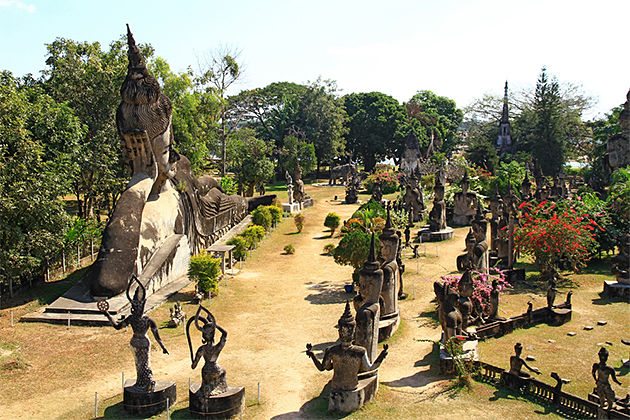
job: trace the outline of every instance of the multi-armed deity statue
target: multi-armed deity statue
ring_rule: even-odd
[[[176,387],[174,382],[160,382],[156,384],[150,364],[150,355],[151,345],[147,336],[149,328],[155,339],[162,349],[164,355],[169,353],[160,338],[157,326],[154,320],[144,314],[146,299],[146,290],[134,274],[127,284],[126,295],[131,305],[131,314],[116,322],[108,312],[109,304],[104,300],[98,302],[98,308],[107,318],[113,327],[118,330],[129,325],[132,329],[133,335],[130,344],[134,353],[136,372],[135,384],[124,387],[124,408],[131,413],[152,415],[158,413],[166,408],[167,398],[174,404],[176,397]],[[129,295],[133,284],[137,286],[133,298]],[[152,406],[147,405],[149,402]]]
[[[120,198],[105,230],[97,261],[92,265],[90,288],[92,295],[111,297],[124,291],[128,277],[135,273],[145,286],[152,283],[147,289],[147,294],[186,274],[190,255],[209,245],[259,204],[271,204],[272,195],[247,199],[243,197],[226,195],[214,178],[207,176],[197,178],[192,175],[190,161],[173,149],[172,106],[168,97],[162,93],[158,82],[149,72],[131,32],[128,27],[128,72],[121,88],[121,101],[116,114],[116,122],[121,141],[124,160],[131,171],[131,180]]]
[[[453,212],[453,223],[461,226],[470,225],[475,215],[476,209],[479,205],[479,200],[477,196],[474,192],[469,191],[470,183],[467,172],[465,172],[461,183],[462,191],[455,193],[453,200],[454,207]]]
[[[205,363],[202,369],[202,384],[192,383],[189,392],[189,409],[192,415],[198,418],[228,418],[239,414],[242,410],[244,402],[244,387],[228,386],[226,380],[226,371],[217,362],[219,356],[225,345],[227,338],[227,331],[218,325],[213,315],[204,307],[200,304],[194,317],[190,318],[186,326],[186,332],[189,346],[191,361],[191,368],[195,369],[203,357]],[[192,322],[201,333],[202,337],[202,344],[193,355],[193,350],[190,329]],[[215,333],[217,329],[221,334],[219,341],[215,344]],[[201,311],[206,312],[206,316],[202,316]]]
[[[306,353],[312,360],[319,371],[333,370],[328,410],[337,412],[348,413],[356,410],[373,398],[378,388],[378,375],[372,375],[365,378],[360,378],[358,373],[376,371],[389,352],[387,344],[372,363],[368,351],[360,345],[353,344],[355,333],[356,322],[351,312],[349,302],[346,302],[345,310],[338,322],[339,343],[325,349],[322,362],[314,354],[310,343],[306,345]]]

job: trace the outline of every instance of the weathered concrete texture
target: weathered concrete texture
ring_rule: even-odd
[[[450,239],[453,237],[454,232],[453,228],[447,226],[447,227],[441,230],[437,231],[431,231],[429,227],[425,227],[421,229],[418,233],[419,238],[421,238],[421,242],[438,242]]]
[[[125,383],[123,401],[123,408],[129,413],[144,417],[153,416],[167,409],[167,398],[169,401],[171,407],[176,401],[176,384],[172,382],[161,381],[157,381],[152,392],[139,391],[134,387],[135,383],[135,379],[127,379]]]
[[[624,299],[630,303],[630,285],[620,283],[616,281],[611,281],[605,280],[603,287],[603,293],[607,296],[613,298],[620,298]]]
[[[245,399],[245,387],[228,386],[227,392],[206,398],[201,394],[201,384],[197,383],[192,383],[189,389],[189,410],[192,418],[201,419],[220,419],[238,416],[243,410]]]
[[[400,315],[398,311],[385,317],[381,317],[379,321],[378,328],[379,326],[378,335],[378,342],[381,342],[391,337],[397,330],[400,324]]]
[[[360,379],[356,389],[349,391],[335,390],[331,389],[330,393],[328,411],[340,413],[350,413],[358,409],[365,404],[371,401],[376,394],[378,389],[378,374],[367,378]]]

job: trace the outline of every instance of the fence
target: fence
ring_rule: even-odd
[[[598,418],[598,413],[599,405],[595,402],[567,393],[561,390],[561,384],[557,385],[550,385],[532,378],[523,381],[527,384],[519,390],[520,392],[531,399],[544,405],[550,405],[555,407],[557,411],[562,413],[568,417],[579,418]],[[504,375],[510,375],[503,369],[480,361],[475,363],[476,369],[476,379],[485,382],[495,385],[499,385],[503,383],[504,379]],[[621,419],[630,419],[630,415],[626,407],[621,412],[618,405],[618,409],[612,410],[608,413],[610,418]]]

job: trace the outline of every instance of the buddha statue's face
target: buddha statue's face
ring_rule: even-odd
[[[382,258],[386,261],[390,261],[396,258],[397,253],[398,249],[398,239],[395,235],[390,237],[385,238],[381,235],[381,254]]]
[[[173,165],[170,163],[171,135],[172,126],[169,122],[168,128],[161,134],[152,139],[152,146],[158,169],[158,174],[170,177],[174,175]]]
[[[360,272],[359,284],[360,288],[360,293],[364,300],[368,302],[378,302],[379,297],[382,285],[382,272],[376,272],[362,273]]]
[[[350,324],[340,324],[339,327],[339,338],[341,343],[346,346],[351,344],[354,337],[354,333],[355,329],[354,325]]]

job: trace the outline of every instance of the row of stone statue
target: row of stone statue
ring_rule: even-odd
[[[244,387],[227,386],[225,369],[218,365],[217,360],[227,340],[227,331],[218,325],[213,315],[200,303],[196,313],[186,324],[186,330],[191,360],[191,368],[195,369],[203,357],[205,363],[202,369],[201,384],[191,383],[189,391],[189,409],[192,417],[201,418],[230,417],[240,413],[244,403]],[[136,371],[136,379],[125,385],[123,405],[128,412],[140,415],[154,415],[166,409],[168,403],[173,404],[176,400],[176,383],[155,380],[150,362],[150,351],[151,345],[147,336],[149,328],[164,354],[169,354],[160,337],[155,321],[145,314],[146,292],[145,288],[136,276],[132,276],[127,287],[126,294],[131,306],[130,314],[116,322],[108,311],[110,305],[104,300],[99,302],[98,307],[116,330],[129,326],[133,329],[133,335],[130,342],[134,355]],[[190,330],[191,323],[200,331],[202,344],[194,353]],[[217,330],[222,334],[215,344],[215,333]],[[130,292],[134,284],[136,288],[132,298]]]

